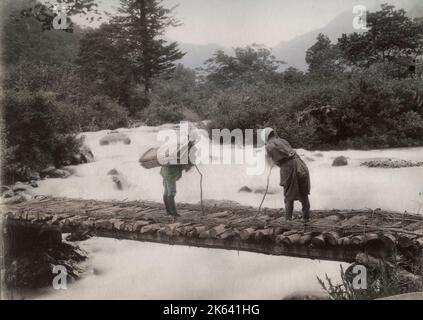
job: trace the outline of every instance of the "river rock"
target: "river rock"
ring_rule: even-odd
[[[259,194],[265,194],[265,193],[269,194],[269,195],[273,194],[277,194],[280,190],[279,190],[275,188],[269,187],[266,193],[266,188],[267,187],[259,187],[255,189],[254,188],[254,193]]]
[[[253,188],[253,189],[247,186],[244,186],[237,191],[239,192],[254,193],[258,194],[262,194],[266,193],[266,187],[261,187]],[[267,191],[267,194],[275,194],[279,192],[279,190],[278,189],[269,187]]]
[[[239,192],[244,192],[251,193],[252,191],[252,189],[247,186],[245,186],[241,187],[238,191]]]
[[[18,175],[21,179],[25,181],[36,180],[40,180],[41,178],[39,173],[26,166],[20,166],[16,171]]]
[[[126,188],[130,185],[127,181],[124,176],[119,173],[115,168],[113,168],[106,174],[112,177],[111,178],[114,184],[114,188],[118,190],[122,190]]]
[[[121,190],[123,189],[123,185],[121,179],[120,180],[119,176],[114,175],[113,177],[112,175],[112,181],[114,182],[116,189]]]
[[[24,198],[24,201],[28,201],[33,199],[33,195],[29,192],[28,191],[28,190],[24,191],[19,191],[15,193],[15,194]]]
[[[39,173],[34,171],[30,171],[29,175],[28,176],[28,180],[40,180],[41,178]]]
[[[92,237],[91,232],[88,230],[78,230],[74,232],[65,237],[66,241],[74,242],[75,241],[84,241]]]
[[[29,184],[30,184],[31,187],[36,188],[38,187],[38,185],[36,181],[35,180],[31,180]]]
[[[80,153],[82,157],[83,157],[86,162],[90,162],[94,161],[94,155],[90,148],[88,146],[84,145],[83,145],[80,150]]]
[[[111,132],[104,137],[100,139],[99,143],[103,146],[106,145],[118,143],[130,144],[132,142],[131,141],[128,135],[122,133],[116,132]]]
[[[119,174],[117,170],[114,168],[110,170],[109,170],[107,174],[108,175],[118,175]]]
[[[71,164],[74,165],[87,163],[95,161],[94,160],[94,155],[89,147],[85,145],[82,145],[78,153],[72,156]]]
[[[372,160],[363,162],[359,165],[364,166],[371,168],[398,168],[411,167],[415,167],[422,166],[423,162],[410,161],[406,160],[401,160],[383,159],[380,159],[376,160]]]
[[[54,167],[49,167],[41,171],[41,173],[46,177],[51,178],[66,178],[70,176],[71,174],[68,170],[62,169],[58,169]]]
[[[10,190],[11,190],[9,186],[3,185],[0,186],[1,194],[2,194],[7,191]]]
[[[9,205],[21,203],[26,201],[26,197],[21,194],[17,194],[19,195],[14,195],[10,197],[6,198],[5,197],[2,201],[3,204]]]
[[[19,182],[17,182],[12,186],[12,190],[15,192],[22,191],[27,191],[30,187],[30,186],[18,181]]]
[[[11,189],[7,190],[2,193],[2,197],[5,198],[10,198],[16,195],[14,194],[13,190],[9,190]]]
[[[348,165],[348,161],[346,157],[344,156],[340,156],[336,157],[333,161],[332,166],[344,166]]]

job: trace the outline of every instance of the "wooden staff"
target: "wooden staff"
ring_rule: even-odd
[[[194,164],[195,167],[200,176],[200,199],[202,214],[205,215],[203,201],[203,187],[202,189],[203,176],[201,172],[196,164]]]
[[[272,164],[272,165],[267,176],[267,183],[265,191],[257,212],[256,216],[256,218],[258,214],[260,214],[262,206],[267,195],[268,190],[269,186],[269,182],[271,173],[274,166],[274,164]]]

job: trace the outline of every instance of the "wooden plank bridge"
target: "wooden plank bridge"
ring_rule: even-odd
[[[178,204],[178,211],[181,217],[174,218],[165,213],[163,205],[155,202],[140,201],[122,202],[42,197],[27,202],[2,207],[1,211],[7,226],[16,226],[46,230],[57,230],[63,233],[89,232],[96,236],[180,245],[248,251],[268,254],[337,261],[354,262],[358,253],[366,253],[381,258],[387,258],[402,252],[421,255],[423,247],[423,215],[392,212],[380,210],[321,210],[312,212],[312,219],[306,225],[299,220],[285,221],[279,210],[265,208],[257,215],[257,208],[221,203],[205,204],[205,214],[202,214],[201,205],[187,204]]]

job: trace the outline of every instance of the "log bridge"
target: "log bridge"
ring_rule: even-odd
[[[398,255],[421,256],[423,247],[423,215],[393,212],[381,210],[313,210],[311,220],[306,225],[299,220],[285,221],[279,210],[265,208],[257,215],[257,208],[222,203],[206,204],[204,216],[200,205],[190,204],[178,204],[178,211],[181,216],[176,218],[167,215],[162,204],[145,201],[104,201],[42,197],[19,204],[3,206],[1,210],[9,238],[14,228],[35,229],[40,238],[49,232],[78,234],[89,233],[94,236],[162,243],[172,245],[179,245],[247,251],[267,254],[346,262],[355,262],[358,255],[365,253],[378,258],[388,259]]]

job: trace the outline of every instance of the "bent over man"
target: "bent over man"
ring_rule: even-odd
[[[266,128],[261,133],[261,138],[265,143],[267,155],[269,156],[276,165],[280,167],[280,184],[284,189],[285,214],[286,220],[291,220],[294,206],[294,201],[297,200],[301,201],[304,221],[308,221],[310,217],[310,204],[308,195],[310,194],[310,178],[309,171],[304,161],[300,158],[287,141],[277,136],[274,130],[270,128]]]

